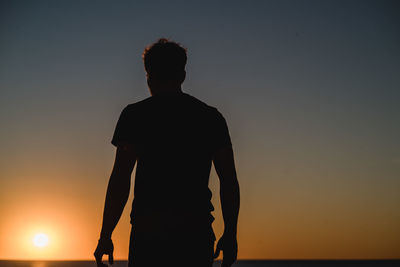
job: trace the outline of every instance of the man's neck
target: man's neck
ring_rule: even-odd
[[[150,92],[152,96],[163,95],[173,95],[182,93],[182,90],[180,86],[178,87],[170,87],[154,88],[150,88]]]

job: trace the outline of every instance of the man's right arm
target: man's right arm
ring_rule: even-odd
[[[220,250],[223,250],[223,260],[222,267],[229,266],[235,262],[237,257],[237,225],[240,202],[239,184],[237,178],[232,147],[233,146],[227,146],[216,151],[213,159],[214,165],[220,181],[220,195],[222,211],[224,223],[224,232],[222,237],[218,242],[216,250],[215,257],[218,257]]]
[[[131,177],[132,172],[136,162],[136,152],[132,145],[119,145],[117,148],[114,166],[109,180],[106,197],[105,205],[103,215],[103,223],[99,241],[94,255],[98,266],[108,266],[102,263],[102,258],[104,254],[108,254],[110,263],[113,264],[113,246],[111,238],[112,233],[118,222],[122,214],[124,208],[129,196]]]

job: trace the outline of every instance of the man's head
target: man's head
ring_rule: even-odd
[[[143,55],[144,66],[147,73],[147,80],[150,90],[161,90],[164,88],[180,87],[186,76],[185,67],[187,59],[186,49],[179,45],[178,43],[162,38],[156,42],[145,48]]]

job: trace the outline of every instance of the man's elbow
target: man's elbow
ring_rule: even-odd
[[[130,191],[129,190],[131,179],[131,174],[127,172],[125,172],[113,171],[110,177],[109,183],[109,187],[115,188],[117,191],[122,192],[126,190]]]
[[[223,190],[235,191],[239,192],[239,184],[238,180],[236,176],[225,179],[221,179],[220,187],[222,191]]]

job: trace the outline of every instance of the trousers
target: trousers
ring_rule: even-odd
[[[195,267],[211,267],[213,263],[214,248],[215,242],[215,236],[211,224],[195,225],[170,225],[160,223],[156,225],[154,224],[132,224],[130,238],[128,264],[129,267],[161,267],[165,266],[186,267],[190,266]]]

